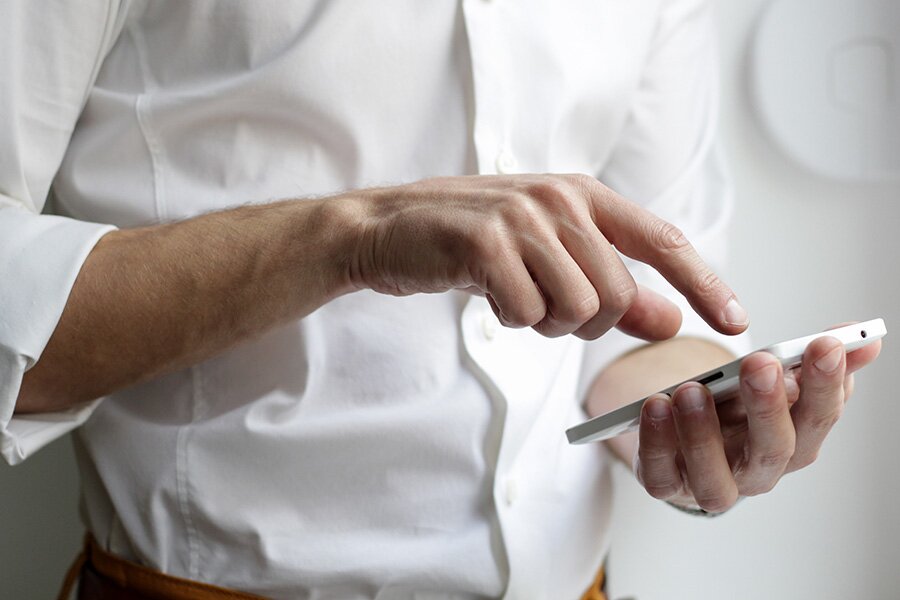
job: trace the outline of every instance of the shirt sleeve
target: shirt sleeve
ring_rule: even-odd
[[[12,465],[22,461],[26,456],[85,421],[96,404],[53,414],[13,416],[23,374],[38,361],[59,320],[78,272],[97,241],[114,227],[41,213],[72,133],[105,56],[121,30],[125,12],[124,2],[94,0],[74,2],[63,0],[11,0],[0,2],[0,151],[0,454]]]
[[[718,68],[711,9],[707,0],[668,0],[663,2],[656,31],[647,58],[641,82],[635,94],[628,120],[612,155],[599,178],[604,184],[680,228],[713,270],[720,275],[725,271],[727,231],[733,204],[733,192],[716,139],[719,96]],[[623,257],[636,282],[663,294],[679,306],[684,317],[679,335],[703,338],[719,344],[740,356],[750,348],[747,334],[734,337],[718,334],[691,309],[686,300],[651,267]],[[583,401],[595,376],[614,360],[647,343],[613,329],[601,338],[586,345],[577,396]]]

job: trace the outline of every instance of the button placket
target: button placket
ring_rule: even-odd
[[[501,169],[498,165],[498,154],[503,150],[509,137],[509,115],[506,108],[513,104],[508,98],[506,59],[505,27],[502,0],[464,0],[463,9],[470,52],[475,117],[472,133],[477,159],[479,174],[503,173],[505,169],[515,170],[515,162],[502,161],[505,166]]]

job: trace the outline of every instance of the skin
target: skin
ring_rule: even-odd
[[[354,191],[327,199],[292,201],[228,210],[175,223],[107,233],[93,249],[79,273],[57,327],[39,361],[24,376],[15,412],[44,412],[64,409],[153,377],[197,363],[287,321],[301,318],[338,296],[361,289],[401,295],[463,289],[485,295],[503,325],[532,328],[549,338],[568,334],[594,340],[613,327],[648,341],[668,340],[678,332],[682,315],[670,301],[635,284],[615,250],[654,267],[687,298],[694,310],[719,332],[737,335],[749,324],[732,291],[707,267],[678,229],[584,175],[516,175],[438,178],[393,187]],[[677,390],[673,400],[658,398],[646,404],[666,409],[660,419],[643,418],[639,441],[618,440],[614,446],[621,456],[635,455],[637,477],[653,495],[684,503],[696,502],[709,510],[725,510],[738,495],[762,492],[785,471],[810,463],[849,392],[843,357],[837,370],[825,376],[811,366],[828,348],[825,340],[812,349],[796,389],[799,400],[788,410],[782,383],[768,395],[742,390],[727,412],[686,410],[687,387]],[[640,360],[669,365],[657,371],[678,380],[722,362],[711,345],[693,354],[708,365],[678,364],[685,340],[675,340],[628,355],[597,378],[591,410],[605,410],[604,402],[645,395],[632,390],[650,382]],[[846,360],[852,371],[873,360],[878,351],[869,347]],[[746,377],[765,368],[766,356],[745,360]]]
[[[726,307],[735,307],[734,293],[711,272],[677,229],[584,175],[528,175],[432,179],[402,186],[356,191],[322,200],[291,201],[224,211],[172,224],[109,233],[94,247],[76,280],[59,323],[39,361],[24,377],[15,411],[23,413],[61,410],[169,371],[187,367],[288,320],[301,318],[339,295],[365,288],[396,295],[466,289],[485,294],[502,322],[511,327],[531,327],[547,336],[573,334],[593,340],[614,326],[648,340],[671,338],[680,327],[681,313],[667,300],[636,285],[611,245],[633,258],[652,264],[689,298],[693,306],[713,327],[725,333],[740,333],[747,323],[728,323]]]
[[[687,507],[698,507],[714,513],[728,510],[740,496],[752,496],[770,491],[783,475],[811,465],[853,391],[853,373],[875,360],[881,349],[880,341],[846,355],[838,339],[824,338],[812,342],[805,353],[800,371],[784,374],[780,364],[770,353],[756,352],[742,361],[739,396],[716,405],[703,385],[682,384],[671,397],[656,394],[644,404],[639,432],[624,435],[606,442],[616,455],[632,466],[638,480],[651,496]],[[621,358],[597,377],[591,389],[587,409],[592,416],[622,405],[613,399],[639,398],[734,358],[720,346],[701,340],[680,338],[646,347]],[[692,395],[699,397],[699,409],[691,405]]]

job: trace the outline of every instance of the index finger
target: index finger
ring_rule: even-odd
[[[680,229],[636,204],[625,199],[607,188],[600,186],[602,191],[593,193],[592,203],[595,223],[611,243],[623,254],[652,266],[686,298],[693,309],[712,327],[722,333],[733,335],[743,332],[749,324],[747,312],[739,303],[735,294],[709,267],[699,255]]]

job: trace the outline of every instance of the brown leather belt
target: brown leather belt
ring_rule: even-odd
[[[148,568],[113,555],[99,546],[89,533],[85,539],[84,549],[68,572],[58,600],[68,600],[73,587],[78,580],[78,600],[265,600],[259,596],[176,577]],[[594,581],[580,600],[608,600],[605,591],[605,574],[602,566]]]
[[[172,576],[121,558],[110,553],[99,546],[89,533],[85,539],[84,549],[68,572],[59,596],[59,600],[67,600],[77,579],[79,600],[265,600],[258,596]]]
[[[604,566],[601,566],[591,586],[586,590],[581,599],[582,600],[608,600],[606,592],[606,583],[605,570]]]

